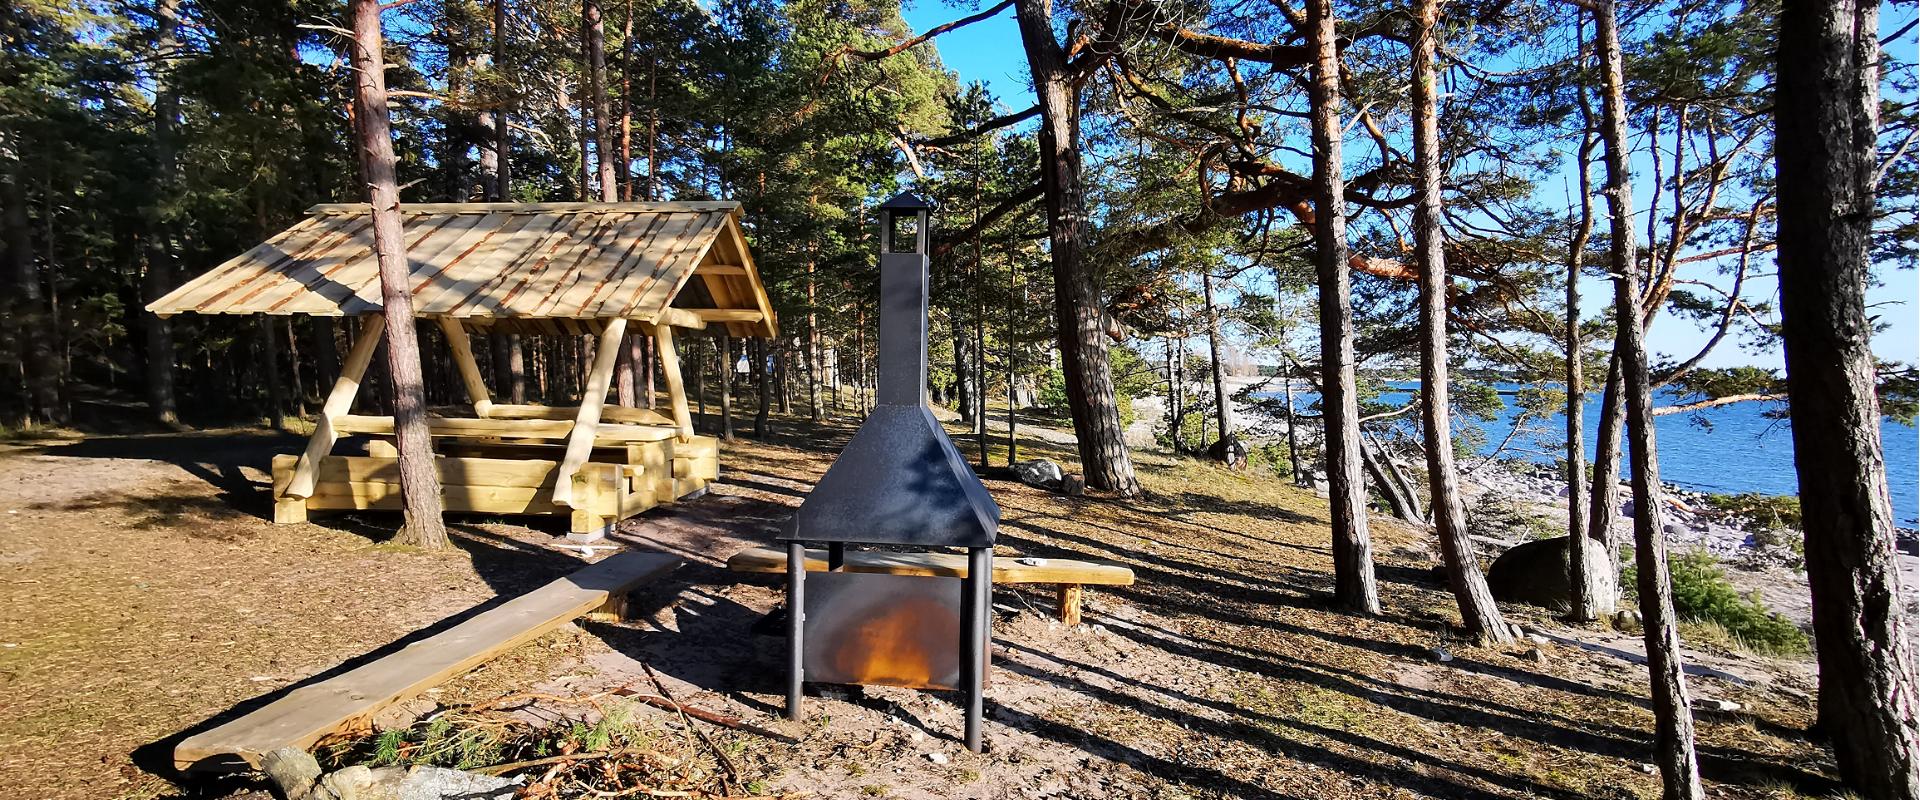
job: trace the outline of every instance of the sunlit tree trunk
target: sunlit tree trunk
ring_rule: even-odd
[[[1585,397],[1580,286],[1585,250],[1590,241],[1594,222],[1591,179],[1591,167],[1593,147],[1591,105],[1584,84],[1577,87],[1583,138],[1576,157],[1581,213],[1568,246],[1566,284],[1565,350],[1566,354],[1566,465],[1568,485],[1568,527],[1569,619],[1582,622],[1591,621],[1615,610],[1617,593],[1616,558],[1605,530],[1590,538],[1599,546],[1589,546],[1588,505],[1588,482],[1584,443],[1584,409]],[[1584,15],[1579,20],[1583,69],[1585,64]],[[1613,500],[1607,508],[1610,520]]]
[[[1140,489],[1121,429],[1108,358],[1107,318],[1094,265],[1085,258],[1087,216],[1081,167],[1080,116],[1080,83],[1054,33],[1052,6],[1047,0],[1016,0],[1015,11],[1041,111],[1039,137],[1043,193],[1046,207],[1050,257],[1055,285],[1055,315],[1063,374],[1080,457],[1088,486],[1124,497],[1136,496]]]
[[[351,0],[354,45],[352,55],[356,84],[354,117],[363,170],[368,186],[377,259],[386,321],[384,339],[391,390],[405,520],[397,541],[433,549],[444,548],[448,542],[442,518],[442,499],[428,432],[420,356],[411,300],[409,274],[402,229],[383,65],[383,41],[378,0]]]
[[[1787,0],[1782,14],[1777,95],[1780,297],[1791,415],[1820,680],[1819,716],[1846,784],[1869,800],[1911,800],[1920,794],[1920,730],[1916,726],[1915,669],[1894,546],[1893,519],[1879,427],[1872,321],[1867,317],[1865,291],[1870,276],[1878,128],[1878,3],[1867,0]]]
[[[1704,795],[1694,743],[1694,729],[1672,599],[1663,526],[1651,392],[1641,305],[1641,282],[1634,254],[1623,65],[1613,6],[1609,1],[1594,10],[1605,91],[1602,120],[1612,244],[1611,249],[1617,323],[1615,352],[1621,377],[1632,471],[1636,572],[1656,729],[1655,763],[1660,771],[1666,800],[1700,800]]]
[[[1421,354],[1421,411],[1434,525],[1439,538],[1449,582],[1468,633],[1481,641],[1498,644],[1510,643],[1515,635],[1498,608],[1477,561],[1466,526],[1451,438],[1447,328],[1448,281],[1441,224],[1443,171],[1439,153],[1437,79],[1434,62],[1440,0],[1416,0],[1412,87],[1413,144],[1417,182],[1413,222],[1420,300]]]
[[[1339,56],[1331,0],[1307,0],[1307,16],[1315,51],[1310,89],[1314,157],[1316,261],[1321,319],[1322,396],[1337,602],[1347,610],[1378,615],[1380,608],[1367,521],[1365,486],[1362,478],[1354,363],[1353,321],[1349,298],[1351,288],[1346,237],[1345,191],[1341,158],[1341,98]]]

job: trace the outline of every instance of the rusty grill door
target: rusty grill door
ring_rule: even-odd
[[[960,618],[963,582],[960,578],[836,572],[817,572],[807,575],[804,628],[804,673],[809,682],[949,690],[962,688],[959,672]]]

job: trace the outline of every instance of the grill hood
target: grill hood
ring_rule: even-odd
[[[787,524],[781,539],[925,546],[991,547],[997,535],[1000,510],[926,404],[928,257],[920,253],[882,253],[877,406]]]

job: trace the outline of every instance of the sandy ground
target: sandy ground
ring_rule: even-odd
[[[960,712],[949,693],[825,688],[801,724],[779,719],[781,639],[754,630],[782,596],[771,577],[730,575],[721,565],[738,548],[765,542],[851,430],[837,425],[823,435],[781,423],[772,442],[728,445],[722,481],[708,498],[622,525],[616,544],[679,553],[688,561],[672,578],[639,595],[639,618],[626,624],[584,623],[523,647],[429,698],[448,705],[523,690],[566,697],[640,682],[649,664],[678,699],[799,736],[798,746],[727,731],[718,736],[759,786],[814,797],[1259,797],[1628,797],[1657,795],[1643,673],[1598,631],[1567,631],[1521,608],[1514,617],[1558,639],[1487,649],[1457,639],[1452,608],[1418,534],[1384,519],[1374,524],[1385,614],[1362,619],[1325,607],[1331,577],[1322,502],[1281,482],[1141,453],[1145,497],[1129,501],[1060,497],[994,478],[987,483],[1004,511],[1000,555],[1108,560],[1133,567],[1138,585],[1091,593],[1087,626],[1054,623],[1051,592],[998,588],[987,753],[974,756],[959,745]],[[248,700],[396,646],[579,565],[551,530],[473,519],[456,525],[457,551],[430,555],[380,544],[393,520],[374,515],[271,526],[255,465],[293,442],[230,432],[197,436],[101,439],[0,451],[0,709],[0,794],[39,798],[181,796],[161,765],[173,740],[251,705]],[[1830,791],[1827,757],[1802,731],[1812,715],[1803,668],[1699,652],[1695,659],[1731,667],[1697,670],[1695,693],[1739,701],[1746,711],[1701,718],[1703,764],[1717,797],[1786,797]],[[1033,438],[1021,452],[1072,462],[1060,444]],[[667,729],[677,723],[663,712],[639,710]],[[528,714],[580,714],[560,703]]]

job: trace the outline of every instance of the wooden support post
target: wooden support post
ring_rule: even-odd
[[[316,428],[289,481],[283,496],[290,498],[308,498],[312,496],[317,480],[320,462],[331,450],[337,439],[336,420],[349,411],[377,346],[384,333],[383,315],[373,314],[363,318],[361,331],[342,367],[341,373],[325,401],[316,421]]]
[[[590,456],[621,344],[626,331],[627,319],[615,318],[607,321],[597,340],[592,367],[586,381],[581,402],[568,438],[566,450],[555,478],[553,500],[556,505],[572,507],[573,477]]]
[[[443,316],[437,319],[447,340],[476,416],[484,418],[491,415],[493,404],[489,389],[484,382],[472,349],[468,333],[458,319]]]
[[[694,435],[693,423],[670,325],[658,324],[654,327],[659,362],[667,384],[673,417],[680,430],[680,441],[690,441]]]
[[[1058,588],[1058,596],[1059,615],[1062,622],[1069,626],[1081,624],[1084,587],[1080,584],[1061,584]]]

